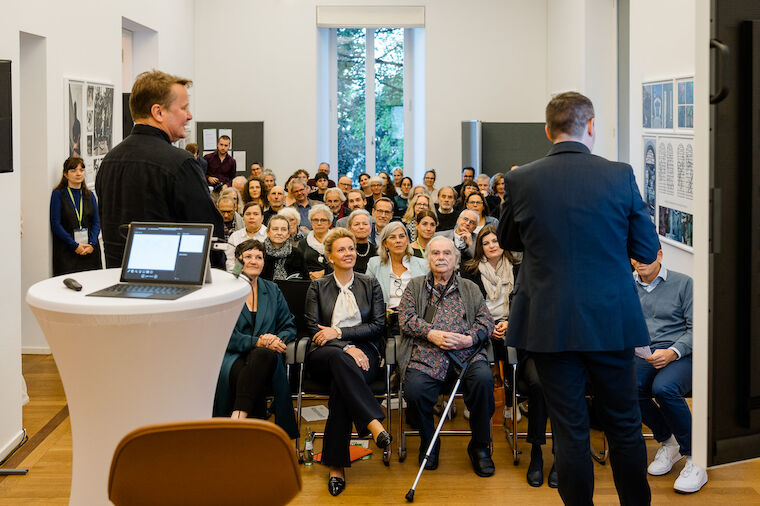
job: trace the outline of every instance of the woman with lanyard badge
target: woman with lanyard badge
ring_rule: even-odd
[[[94,194],[86,187],[84,161],[79,157],[69,157],[63,164],[62,178],[52,193],[50,205],[50,219],[53,236],[53,276],[88,270],[102,269],[102,264],[98,238],[100,231],[97,204]]]

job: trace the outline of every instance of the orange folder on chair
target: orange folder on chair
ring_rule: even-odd
[[[373,450],[354,445],[350,445],[349,449],[350,453],[350,461],[354,462],[366,456],[372,454]],[[314,455],[313,458],[315,462],[321,462],[321,452]]]

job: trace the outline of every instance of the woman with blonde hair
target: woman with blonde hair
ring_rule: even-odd
[[[331,273],[312,282],[307,291],[304,316],[309,333],[312,337],[308,350],[306,365],[309,374],[331,385],[328,418],[325,427],[322,462],[329,467],[328,490],[331,495],[338,496],[346,487],[345,468],[351,466],[350,451],[351,428],[354,424],[361,438],[370,434],[378,448],[385,448],[391,444],[391,437],[382,424],[384,414],[369,385],[378,374],[385,343],[385,317],[381,290],[377,281],[369,276],[354,271],[356,256],[356,240],[351,232],[343,228],[335,228],[323,239],[324,251],[332,266]]]
[[[436,215],[434,204],[427,193],[422,193],[414,196],[411,200],[402,220],[406,227],[411,241],[416,240],[417,232],[416,227],[417,229],[416,215],[423,210],[427,210]]]

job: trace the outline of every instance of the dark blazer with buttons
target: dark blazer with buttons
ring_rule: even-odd
[[[649,344],[649,337],[632,277],[629,257],[649,265],[655,260],[659,247],[658,238],[641,196],[630,165],[611,161],[591,154],[586,146],[577,142],[562,142],[554,145],[547,156],[506,173],[506,194],[498,231],[499,240],[504,250],[525,251],[511,301],[507,342],[511,346],[537,352],[592,351],[613,351]]]
[[[348,344],[352,344],[360,348],[367,355],[373,354],[379,357],[384,347],[384,332],[386,319],[384,302],[382,290],[378,281],[370,276],[355,272],[353,284],[350,289],[354,296],[360,311],[362,323],[352,327],[341,327],[342,338],[328,341],[326,345],[343,347]],[[307,291],[305,309],[305,320],[308,331],[311,337],[320,330],[318,325],[331,326],[332,317],[339,289],[332,273],[322,278],[312,281]]]

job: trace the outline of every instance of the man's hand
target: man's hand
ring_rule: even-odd
[[[325,273],[325,269],[321,269],[323,270],[309,272],[309,275],[312,281],[324,277]]]
[[[428,334],[428,340],[443,350],[459,350],[471,347],[473,345],[473,341],[472,337],[462,334],[452,332],[437,330],[431,330]]]
[[[659,369],[663,368],[671,362],[677,359],[677,354],[674,350],[670,349],[658,349],[653,352],[651,356],[647,357],[645,360],[651,364],[655,369]]]
[[[463,241],[464,241],[468,248],[471,247],[472,243],[472,234],[466,231],[463,231],[459,233],[458,234]]]
[[[506,333],[508,325],[508,321],[503,321],[496,324],[492,336],[495,339],[503,339]]]
[[[207,181],[212,185],[214,185],[219,182],[219,179],[215,177],[207,177]]]

